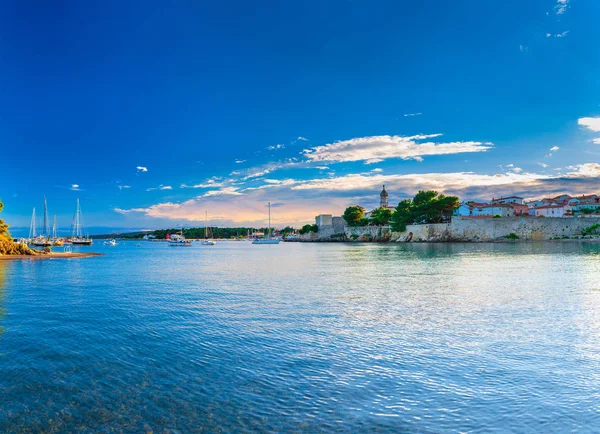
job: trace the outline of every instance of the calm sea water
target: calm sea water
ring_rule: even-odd
[[[600,245],[578,243],[393,245],[297,244],[254,246],[245,242],[222,242],[214,247],[171,248],[160,243],[122,243],[115,247],[93,246],[90,250],[107,252],[106,257],[72,260],[0,262],[0,432],[41,431],[105,432],[110,430],[140,432],[254,431],[275,432],[460,432],[503,431],[536,432],[595,431],[600,425]]]

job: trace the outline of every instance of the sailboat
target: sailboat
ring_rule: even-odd
[[[55,246],[62,246],[63,244],[63,240],[59,239],[57,236],[57,227],[56,216],[54,213],[53,219],[53,223],[52,236],[51,241],[52,239],[52,245]]]
[[[271,205],[269,201],[268,206],[268,213],[269,217],[268,224],[268,231],[264,239],[256,239],[251,243],[254,244],[279,244],[281,240],[277,239],[271,238]]]
[[[44,197],[44,221],[43,234],[37,237],[34,235],[32,243],[33,246],[42,247],[48,247],[52,245],[49,235],[49,223],[48,218],[47,201]],[[35,209],[34,214],[32,220],[32,225],[35,225]]]
[[[209,238],[209,231],[208,224],[207,213],[205,210],[205,238],[201,243],[201,245],[215,245],[216,243],[214,240],[210,239]]]
[[[79,199],[77,199],[76,211],[72,233],[71,241],[73,245],[92,245],[92,240],[89,235],[85,234],[85,230],[83,224],[83,219]]]

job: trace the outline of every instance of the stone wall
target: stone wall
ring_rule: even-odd
[[[336,224],[320,227],[317,233],[311,233],[297,236],[297,239],[303,241],[388,241],[391,237],[392,232],[388,226],[368,226],[352,227]]]
[[[600,219],[564,217],[560,218],[508,217],[493,219],[472,219],[453,216],[452,223],[441,224],[408,225],[406,231],[392,234],[392,240],[403,241],[491,241],[504,239],[511,234],[516,234],[521,240],[544,240],[568,238],[581,236],[581,231],[596,223],[600,223]]]

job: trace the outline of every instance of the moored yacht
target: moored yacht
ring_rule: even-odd
[[[71,243],[74,245],[92,245],[93,242],[89,235],[85,231],[83,223],[83,219],[79,199],[77,199],[76,214],[75,213],[74,223],[72,231]]]
[[[254,244],[279,244],[281,239],[277,238],[272,238],[271,235],[271,206],[269,201],[268,206],[268,229],[267,234],[266,234],[264,239],[256,239],[251,243]]]
[[[210,246],[217,244],[214,240],[210,239],[209,238],[209,234],[211,239],[212,238],[212,234],[208,226],[207,212],[205,212],[205,239],[201,241],[201,245]]]
[[[174,234],[170,235],[168,242],[169,246],[190,246],[192,245],[191,241],[186,239],[183,234],[183,227],[180,234]]]

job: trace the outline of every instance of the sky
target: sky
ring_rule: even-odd
[[[370,210],[377,206],[382,185],[386,185],[392,205],[422,189],[433,189],[471,201],[515,194],[528,198],[598,192],[600,141],[600,2],[595,0],[514,0],[330,1],[128,2],[26,1],[0,3],[0,196],[6,205],[3,217],[13,228],[28,227],[34,206],[40,221],[44,196],[62,228],[69,228],[79,197],[88,228],[144,229],[202,225],[207,211],[210,224],[221,226],[265,225],[269,200],[275,226],[300,226],[322,213],[340,215],[348,205],[359,204]]]

